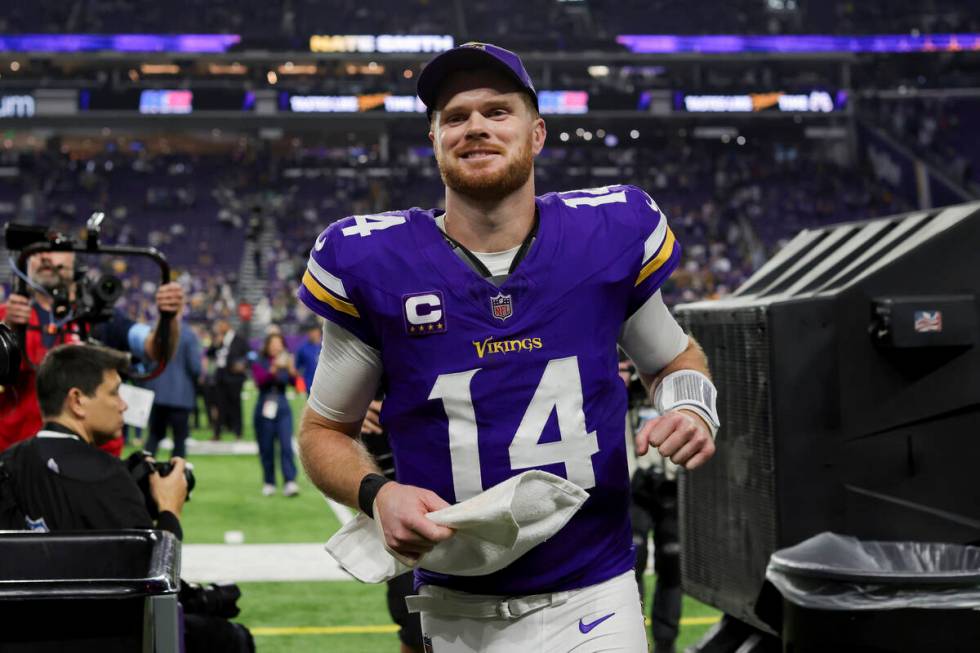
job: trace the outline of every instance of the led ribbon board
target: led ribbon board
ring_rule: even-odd
[[[740,94],[686,94],[678,91],[674,97],[674,111],[694,113],[747,113],[751,112],[828,113],[845,110],[847,102],[847,91],[839,91],[834,95],[824,90],[813,90],[809,92],[797,93],[779,92]]]
[[[736,53],[893,53],[980,51],[980,33],[958,34],[837,36],[829,35],[781,35],[777,36],[729,35],[690,36],[668,35],[618,35],[615,41],[635,53],[673,54],[679,53],[723,54]]]
[[[193,92],[189,90],[143,90],[140,94],[139,109],[140,114],[188,114],[192,112],[193,106]]]
[[[584,91],[541,91],[538,93],[539,109],[541,114],[584,114],[588,112],[589,95]]]
[[[100,35],[94,34],[23,34],[0,36],[0,51],[13,52],[94,52],[101,51],[126,52],[223,53],[241,42],[241,36],[230,34],[191,34],[175,35],[129,34]]]
[[[454,48],[454,38],[450,35],[397,35],[384,34],[380,35],[314,35],[310,37],[310,51],[315,52],[352,53],[432,53],[445,51]]]

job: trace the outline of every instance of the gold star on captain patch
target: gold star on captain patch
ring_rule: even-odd
[[[431,331],[434,329],[433,325],[429,324],[428,326],[428,330]]]
[[[410,333],[414,333],[415,331],[416,330],[414,326],[411,326],[409,329]]]
[[[440,329],[444,328],[443,327],[442,323],[437,323],[436,328]]]

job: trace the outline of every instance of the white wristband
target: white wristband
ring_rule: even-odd
[[[692,411],[702,417],[708,424],[713,439],[721,426],[716,407],[717,390],[709,378],[700,372],[688,369],[674,372],[663,378],[656,388],[654,395],[654,406],[662,414],[672,410],[683,409]]]

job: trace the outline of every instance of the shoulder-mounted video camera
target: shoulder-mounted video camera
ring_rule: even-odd
[[[31,296],[28,281],[28,260],[34,255],[46,252],[72,252],[103,256],[143,257],[152,260],[160,270],[161,285],[170,281],[170,267],[162,253],[152,247],[118,246],[101,245],[99,240],[105,213],[95,212],[86,223],[87,235],[84,243],[78,243],[69,236],[43,226],[7,223],[4,229],[4,239],[7,250],[18,253],[16,261],[11,261],[17,279],[14,291],[18,295]],[[112,319],[115,304],[124,291],[122,281],[111,273],[90,275],[84,267],[76,265],[70,282],[63,283],[45,291],[51,296],[53,317],[56,322],[80,325],[77,333],[82,342],[90,339],[90,326]],[[14,384],[26,354],[26,325],[12,330],[0,323],[0,385]],[[169,319],[161,319],[158,336],[166,352],[169,339]],[[132,379],[147,379],[161,374],[165,365],[161,363],[150,374],[140,374],[133,371],[126,375]]]

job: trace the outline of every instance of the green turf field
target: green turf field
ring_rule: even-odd
[[[269,497],[261,496],[262,478],[258,456],[243,456],[202,456],[192,457],[197,485],[190,502],[185,505],[182,521],[186,543],[224,543],[224,532],[232,530],[243,531],[245,543],[284,543],[325,542],[339,527],[339,523],[322,496],[301,473],[297,481],[302,488],[298,497],[285,498],[280,494]]]
[[[318,582],[242,582],[241,616],[236,620],[253,629],[259,653],[300,653],[328,651],[343,653],[393,653],[398,650],[397,638],[387,614],[384,586],[365,585],[354,581]],[[209,456],[191,454],[197,485],[192,500],[185,506],[182,519],[186,544],[223,543],[225,531],[242,531],[245,543],[285,543],[324,542],[340,525],[322,497],[302,474],[299,480],[302,490],[297,498],[265,497],[260,494],[262,479],[257,455]],[[719,617],[718,611],[685,597],[681,635],[678,648],[696,642]],[[251,418],[255,395],[247,389],[243,410],[246,439],[254,439]],[[297,423],[304,399],[298,397],[292,402]],[[197,439],[210,439],[208,429],[198,429],[191,435]],[[652,582],[647,582],[647,594],[651,590]]]

